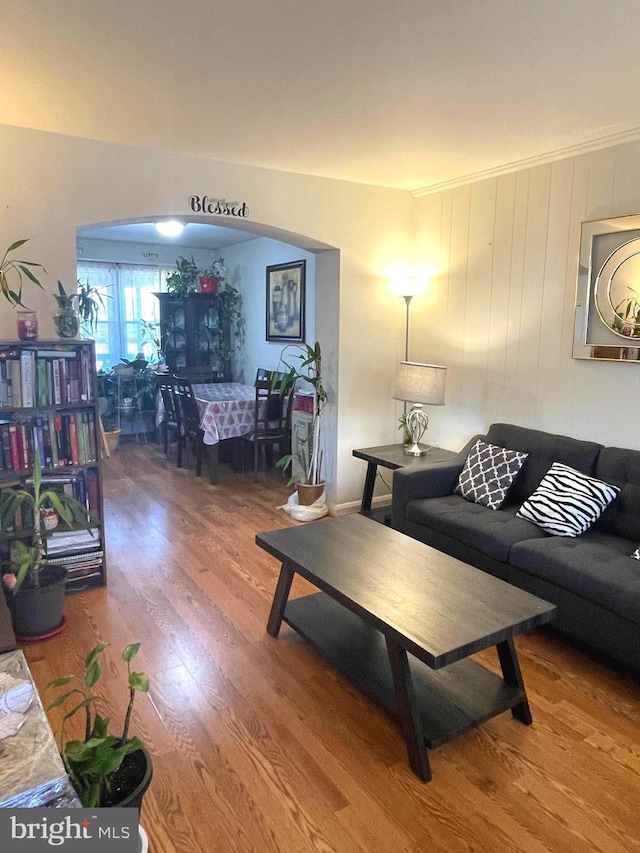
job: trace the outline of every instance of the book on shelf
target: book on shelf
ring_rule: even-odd
[[[29,469],[33,463],[36,447],[39,452],[43,468],[65,467],[69,465],[85,465],[97,462],[97,455],[95,439],[95,416],[93,412],[82,411],[80,412],[56,413],[28,418],[15,422],[6,421],[0,422],[0,467],[15,470]],[[12,447],[12,436],[15,432],[17,443],[17,460]],[[5,448],[8,441],[8,453]]]
[[[82,563],[97,563],[101,562],[105,552],[101,549],[85,553],[50,556],[44,555],[43,562],[47,564]]]
[[[11,352],[12,356],[0,360],[0,407],[32,408],[92,402],[93,396],[93,363],[90,347],[77,343],[73,345],[65,345],[60,348],[40,349],[35,345],[26,345]]]
[[[33,407],[35,403],[34,397],[35,379],[34,375],[35,371],[35,356],[33,350],[23,349],[20,355],[20,379],[22,391],[22,407]]]

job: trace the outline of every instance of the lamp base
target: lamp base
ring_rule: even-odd
[[[423,455],[427,453],[430,448],[430,446],[419,445],[418,443],[404,445],[404,454],[410,456],[414,457],[418,457]]]
[[[409,441],[404,447],[404,454],[411,456],[421,456],[427,452],[428,447],[419,444],[420,441],[427,429],[428,425],[428,418],[421,404],[414,403],[412,408],[407,415],[405,421],[405,429],[407,437]]]

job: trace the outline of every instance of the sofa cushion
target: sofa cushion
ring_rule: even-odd
[[[507,449],[478,440],[470,450],[454,491],[468,500],[481,504],[495,510],[499,509],[504,503],[507,493],[519,471],[527,454]]]
[[[602,450],[597,461],[595,475],[601,479],[620,487],[620,494],[602,515],[596,524],[597,528],[605,532],[614,533],[634,541],[636,545],[640,542],[640,451],[609,447]]]
[[[534,493],[518,510],[517,515],[536,524],[554,535],[574,537],[584,532],[590,527],[619,492],[619,488],[584,474],[561,463],[554,463]]]
[[[629,556],[635,544],[628,540],[593,529],[576,538],[556,537],[546,537],[542,539],[522,541],[513,545],[510,554],[511,565],[578,595],[630,620],[635,624],[640,624],[640,563]]]
[[[513,544],[523,539],[546,537],[545,533],[537,526],[516,516],[514,507],[503,510],[492,510],[480,504],[470,502],[458,495],[452,494],[447,496],[409,501],[406,507],[406,519],[415,523],[422,524],[447,536],[455,539],[497,560],[507,561]]]
[[[558,461],[585,473],[594,475],[596,463],[602,445],[594,442],[580,440],[560,435],[503,423],[496,423],[491,425],[485,437],[487,441],[496,445],[529,454],[507,497],[507,503],[521,505],[535,490],[553,463]],[[612,483],[607,477],[602,477]]]

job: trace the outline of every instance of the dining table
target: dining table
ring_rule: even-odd
[[[253,431],[256,391],[254,386],[240,383],[193,383],[192,388],[197,402],[201,420],[200,425],[203,431],[203,444],[212,449],[208,455],[210,460],[209,475],[211,482],[216,483],[219,474],[218,445],[222,441],[249,434]]]
[[[193,392],[198,404],[204,436],[203,440],[205,445],[214,445],[222,440],[241,436],[252,432],[254,425],[254,407],[256,391],[254,386],[238,383],[209,383],[205,384],[192,384]]]

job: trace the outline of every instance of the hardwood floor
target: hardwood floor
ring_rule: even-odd
[[[284,625],[278,640],[264,630],[280,565],[254,544],[255,533],[295,523],[278,508],[289,494],[280,475],[263,475],[255,485],[252,474],[223,474],[216,486],[166,461],[159,445],[128,444],[105,463],[105,507],[109,566],[109,586],[67,597],[68,630],[49,641],[24,648],[40,691],[51,678],[79,671],[81,660],[99,639],[109,642],[103,689],[108,709],[119,722],[126,702],[119,653],[128,642],[142,641],[137,667],[151,675],[151,694],[137,697],[133,728],[151,748],[155,774],[141,813],[153,853],[395,853],[512,851],[566,853],[640,851],[640,688],[638,681],[598,662],[549,633],[534,632],[516,641],[534,720],[529,727],[504,714],[429,754],[434,780],[425,786],[410,772],[401,735],[392,720],[336,674],[303,640]],[[494,651],[478,658],[497,669]],[[310,591],[297,579],[292,595]]]

